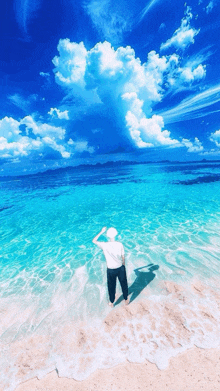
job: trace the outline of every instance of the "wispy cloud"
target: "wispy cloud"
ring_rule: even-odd
[[[14,8],[17,21],[20,27],[27,36],[28,34],[28,25],[31,19],[32,18],[36,15],[36,11],[40,8],[42,1],[43,0],[14,0]]]
[[[110,0],[91,0],[84,4],[84,8],[90,17],[94,25],[104,38],[111,41],[113,43],[117,43],[121,41],[125,32],[131,29],[132,22],[132,12],[129,8],[129,4],[122,0],[118,1]]]
[[[48,81],[50,80],[50,73],[46,72],[47,73],[43,72],[40,72],[39,74]]]
[[[139,17],[138,23],[140,23],[145,17],[148,13],[152,7],[154,7],[157,3],[161,1],[162,0],[150,0],[147,4],[142,10]]]
[[[37,100],[38,96],[37,94],[33,94],[31,95],[27,98],[25,98],[19,94],[15,93],[15,94],[8,96],[8,98],[11,102],[12,103],[17,107],[24,111],[26,111],[30,109],[31,104]]]
[[[164,117],[165,124],[173,123],[185,120],[202,117],[211,114],[211,113],[220,111],[219,109],[214,111],[207,109],[211,106],[220,101],[220,84],[219,84],[191,97],[185,99],[179,104],[171,109],[165,110],[157,113]]]
[[[117,44],[122,41],[125,33],[130,31],[142,21],[146,17],[150,10],[163,0],[148,0],[147,3],[143,0],[135,3],[131,1],[123,0],[85,0],[84,7],[85,10],[90,17],[94,25],[99,32],[103,40],[103,38],[109,41],[113,44]],[[145,4],[144,8],[143,6],[144,2]]]
[[[70,138],[68,142],[68,146],[69,145],[73,147],[74,147],[75,152],[79,152],[80,153],[85,152],[94,153],[94,148],[89,146],[87,141],[82,140],[74,141]]]
[[[209,14],[212,10],[214,6],[214,1],[210,1],[206,8],[206,13]]]

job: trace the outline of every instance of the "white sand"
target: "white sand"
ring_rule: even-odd
[[[167,370],[160,371],[155,365],[148,362],[141,364],[126,363],[107,370],[98,370],[86,380],[79,382],[72,379],[63,378],[59,378],[55,370],[40,380],[35,378],[20,385],[15,391],[111,391],[120,391],[118,390],[128,391],[200,391],[204,390],[209,391],[220,391],[220,349],[203,349],[193,348],[170,360],[170,364]]]
[[[46,328],[39,334],[14,341],[8,347],[11,359],[4,368],[6,383],[10,384],[10,372],[16,370],[17,382],[18,386],[16,391],[102,391],[114,390],[135,391],[142,390],[151,391],[199,391],[204,390],[211,391],[220,390],[220,294],[210,286],[202,284],[198,281],[193,283],[190,290],[172,282],[165,281],[162,288],[164,293],[159,300],[147,298],[133,302],[128,306],[115,306],[102,321],[101,329],[95,329],[94,324],[86,326],[80,323],[75,331],[72,323],[64,324],[57,333],[57,342],[51,353],[51,339]],[[96,348],[101,340],[102,349],[108,349],[108,356],[104,362],[107,369],[97,370],[86,378],[87,369],[102,352]],[[130,361],[138,362],[138,353],[146,347],[151,349],[147,357],[143,352],[141,364],[126,362],[117,366],[113,367],[118,352],[125,352],[124,358],[128,357]],[[55,353],[65,358],[63,366],[58,366],[60,377],[59,379],[55,361],[48,364],[48,356]],[[64,376],[71,375],[71,361],[77,357],[78,368],[76,378],[86,380],[78,381]],[[166,369],[160,370],[156,366],[143,358],[156,359],[155,363],[170,363]],[[34,376],[43,371],[46,375],[40,380]],[[166,366],[157,365],[162,369]]]

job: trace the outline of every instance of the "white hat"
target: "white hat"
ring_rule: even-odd
[[[118,233],[116,229],[112,227],[108,229],[106,235],[108,236],[106,237],[113,238],[118,234]]]

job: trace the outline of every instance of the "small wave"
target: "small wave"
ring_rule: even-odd
[[[4,363],[1,361],[1,381],[5,391],[13,391],[20,383],[36,376],[40,378],[54,369],[58,371],[60,377],[73,378],[77,380],[84,380],[97,369],[112,367],[127,360],[131,362],[141,363],[147,360],[156,364],[159,369],[165,369],[169,364],[169,359],[194,346],[202,348],[211,348],[220,346],[220,293],[217,287],[220,283],[216,280],[207,280],[206,284],[192,279],[188,284],[178,284],[171,281],[163,281],[160,285],[160,295],[148,289],[142,298],[133,302],[128,307],[121,304],[111,310],[105,301],[105,309],[101,315],[87,320],[75,320],[67,304],[70,298],[61,296],[61,292],[54,296],[53,304],[44,314],[37,327],[33,325],[30,309],[18,314],[18,302],[11,307],[5,306],[5,316],[11,316],[11,325],[1,337],[1,350],[4,354]],[[23,319],[20,329],[16,329],[15,321],[18,316]],[[85,275],[85,270],[81,269],[78,273],[80,281]],[[16,333],[16,337],[10,341],[10,334]]]

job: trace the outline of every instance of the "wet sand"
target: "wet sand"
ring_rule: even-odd
[[[126,391],[187,391],[200,391],[204,390],[213,391],[220,391],[220,349],[200,349],[195,347],[171,359],[169,366],[166,370],[159,370],[156,365],[149,362],[142,364],[126,363],[107,370],[98,370],[87,379],[81,382],[65,378],[59,378],[56,370],[50,373],[40,380],[36,378],[26,382],[17,387],[16,391],[111,391],[117,391],[121,390]]]
[[[5,346],[10,358],[3,368],[5,376],[5,389],[20,391],[92,391],[124,390],[129,391],[145,390],[164,391],[184,391],[189,390],[197,391],[206,390],[211,391],[220,390],[220,293],[208,285],[195,280],[188,288],[169,281],[164,281],[161,287],[164,295],[147,297],[124,306],[123,302],[108,312],[107,316],[97,325],[93,322],[88,326],[84,321],[74,326],[74,322],[61,324],[54,337],[48,335],[49,322],[36,333],[28,337],[19,339]],[[16,369],[16,377],[11,376]]]

